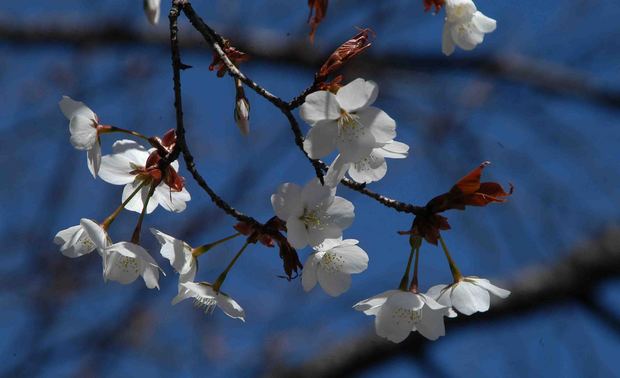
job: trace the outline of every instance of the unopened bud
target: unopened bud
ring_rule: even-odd
[[[236,101],[234,113],[234,118],[237,125],[242,135],[247,136],[250,130],[249,127],[249,122],[250,104],[245,96],[242,82],[236,78],[235,82],[236,88]]]
[[[235,121],[242,135],[247,136],[249,133],[249,117],[250,105],[246,98],[242,98],[237,99],[234,114]]]
[[[161,0],[143,0],[143,8],[146,16],[149,22],[154,25],[158,23],[160,14],[160,6]]]

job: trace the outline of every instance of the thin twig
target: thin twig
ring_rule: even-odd
[[[194,162],[194,158],[190,151],[185,138],[185,130],[183,118],[181,83],[181,71],[185,66],[181,61],[178,37],[178,27],[177,22],[179,14],[179,7],[184,5],[176,1],[169,12],[171,52],[172,60],[174,96],[175,98],[174,104],[176,111],[176,127],[177,141],[173,152],[182,153],[185,161],[186,167],[200,187],[206,192],[215,204],[230,216],[259,228],[262,228],[262,224],[253,218],[240,212],[231,206],[213,191],[199,172]]]

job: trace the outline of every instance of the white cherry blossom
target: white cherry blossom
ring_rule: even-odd
[[[459,282],[448,285],[437,285],[430,288],[427,294],[437,300],[437,302],[453,309],[465,315],[470,315],[477,312],[486,312],[490,307],[490,293],[501,298],[505,298],[510,295],[510,291],[503,289],[491,284],[489,280],[471,276],[469,277],[463,277]],[[456,317],[456,313],[452,311],[449,317]]]
[[[367,269],[368,263],[368,256],[364,250],[357,246],[358,241],[353,239],[348,239],[344,240],[340,239],[327,239],[322,243],[314,248],[315,252],[309,256],[304,265],[302,280],[302,285],[305,291],[309,291],[316,286],[317,282],[327,294],[333,296],[338,296],[348,290],[351,284],[351,274],[360,273]]]
[[[189,298],[194,298],[194,304],[198,307],[203,309],[205,313],[209,314],[212,313],[216,306],[218,307],[228,316],[235,319],[239,319],[244,322],[245,320],[245,314],[243,309],[236,301],[226,294],[222,292],[215,292],[212,285],[207,282],[185,282],[181,284],[186,290],[183,294],[179,293],[178,300],[172,304],[175,304],[182,300]]]
[[[378,95],[378,87],[376,83],[359,78],[338,89],[337,94],[327,91],[317,91],[308,95],[300,108],[300,116],[312,127],[304,141],[304,148],[311,158],[320,159],[331,153],[334,149],[338,149],[343,159],[348,162],[353,162],[361,160],[369,155],[374,148],[380,147],[393,140],[396,135],[396,122],[383,111],[372,106]]]
[[[359,183],[369,183],[378,181],[384,177],[387,172],[387,165],[386,158],[403,159],[408,156],[409,146],[403,143],[395,141],[391,141],[381,147],[373,149],[369,156],[355,162],[345,162],[339,154],[331,165],[329,170],[325,177],[325,182],[329,185],[335,187],[344,176],[345,172],[355,181]]]
[[[150,188],[149,182],[154,178],[150,175],[153,171],[152,167],[147,166],[147,162],[155,149],[146,150],[143,146],[131,140],[118,140],[112,146],[113,154],[103,156],[99,176],[108,183],[116,185],[125,185],[122,196],[123,202],[145,182],[138,195],[134,196],[128,203],[125,208],[135,212],[141,212]],[[173,189],[162,180],[157,187],[148,203],[146,212],[150,213],[156,209],[159,204],[168,211],[179,212],[185,210],[187,201],[192,198],[184,186],[180,192]],[[176,172],[179,167],[178,161],[174,161],[169,165]]]
[[[172,301],[173,305],[185,298],[188,289],[181,284],[194,281],[198,265],[197,260],[192,252],[192,247],[184,241],[177,239],[158,230],[152,228],[150,229],[161,245],[160,253],[164,257],[169,260],[172,267],[179,275],[178,295]]]
[[[346,199],[335,195],[335,189],[327,185],[323,187],[317,179],[313,179],[302,188],[298,185],[291,183],[281,184],[277,192],[271,196],[272,206],[277,216],[286,222],[287,232],[287,239],[293,248],[300,249],[308,245],[316,246],[322,243],[325,239],[342,237],[342,231],[350,226],[354,219],[354,205]]]
[[[157,24],[159,20],[160,16],[160,6],[161,0],[143,0],[143,8],[148,21],[152,24]]]
[[[445,4],[446,15],[442,39],[442,52],[446,55],[451,55],[455,49],[455,45],[465,50],[472,50],[479,44],[483,42],[484,34],[493,32],[496,28],[496,21],[477,10],[476,6],[472,0],[447,0]]]
[[[62,230],[57,233],[54,239],[54,243],[60,246],[60,252],[67,257],[74,258],[93,252],[96,248],[95,244],[91,240],[86,231],[81,225],[76,225]]]
[[[76,101],[67,96],[63,96],[59,103],[59,107],[65,116],[70,122],[69,126],[71,135],[70,141],[76,149],[87,151],[87,161],[88,167],[92,175],[96,178],[101,164],[101,148],[98,133],[100,126],[98,116],[87,106],[84,103]]]
[[[145,283],[148,288],[159,288],[158,282],[159,276],[159,267],[156,262],[143,247],[133,243],[127,242],[120,242],[112,244],[111,240],[104,229],[94,221],[87,219],[81,219],[80,224],[87,233],[93,243],[103,258],[103,276],[105,281],[109,280],[116,281],[122,284],[128,284],[133,282],[141,275]]]
[[[445,330],[443,318],[449,311],[446,307],[438,303],[432,298],[424,294],[417,294],[409,291],[395,290],[390,290],[359,302],[353,306],[356,310],[375,316],[375,327],[377,335],[399,344],[406,339],[410,332],[417,331],[427,339],[434,340],[445,335]]]

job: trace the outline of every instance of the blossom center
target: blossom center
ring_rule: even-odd
[[[122,257],[116,260],[116,266],[124,272],[127,273],[139,273],[139,269],[137,260],[126,256],[122,256]]]
[[[94,243],[88,238],[83,238],[80,240],[80,244],[86,249],[92,249],[96,247]]]
[[[356,114],[352,114],[343,109],[340,109],[340,117],[338,121],[339,130],[346,129],[348,128],[353,129],[357,126],[359,122],[359,118]]]
[[[337,272],[341,271],[344,265],[344,260],[341,256],[331,252],[326,252],[323,256],[321,260],[321,264],[324,269],[329,272]]]
[[[422,309],[415,310],[408,308],[396,307],[392,313],[392,317],[395,323],[399,325],[401,321],[407,322],[409,324],[416,324],[421,320],[422,316]]]
[[[209,314],[213,313],[217,303],[216,299],[213,297],[198,296],[194,298],[194,306],[201,309],[206,313],[204,314]]]
[[[303,214],[299,219],[305,224],[306,228],[310,227],[314,228],[318,228],[321,224],[322,222],[317,210],[311,210],[305,209]]]

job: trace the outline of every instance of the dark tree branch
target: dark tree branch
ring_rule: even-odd
[[[180,152],[183,154],[187,169],[192,175],[198,184],[209,196],[216,205],[229,215],[239,220],[257,227],[262,227],[262,224],[253,218],[242,213],[235,209],[231,206],[213,191],[199,172],[194,162],[194,158],[187,144],[185,136],[185,130],[183,118],[181,83],[181,71],[185,66],[181,61],[178,37],[178,29],[177,22],[179,14],[179,6],[176,2],[172,7],[169,14],[170,28],[170,38],[172,62],[173,74],[173,83],[175,100],[174,104],[176,112],[176,125],[177,142],[171,155],[173,160],[178,156]]]
[[[590,301],[598,286],[608,279],[620,276],[620,229],[616,228],[605,232],[601,237],[576,248],[565,257],[553,265],[546,267],[542,266],[528,269],[516,275],[516,279],[508,287],[512,293],[507,299],[493,302],[488,312],[475,314],[469,317],[461,315],[454,319],[446,319],[446,332],[450,333],[466,327],[491,321],[503,321],[564,302],[578,302],[590,307]],[[373,335],[347,341],[339,347],[327,351],[299,366],[280,367],[268,374],[274,377],[340,377],[349,376],[399,356],[411,356],[421,353],[433,343],[413,332],[408,339],[399,344],[390,343]],[[609,325],[611,330],[617,332],[618,320],[605,311],[604,322]],[[592,308],[600,319],[600,304]],[[582,298],[588,298],[584,303]]]
[[[316,160],[310,158],[303,148],[303,135],[297,121],[291,111],[289,104],[259,85],[241,72],[230,60],[222,48],[224,44],[223,38],[204,22],[196,13],[189,2],[184,2],[182,8],[184,13],[195,28],[205,39],[212,47],[216,53],[226,66],[230,75],[240,80],[245,84],[280,110],[285,116],[289,122],[294,135],[296,144],[313,166],[316,174],[319,179],[323,181],[323,176],[320,163]]]

